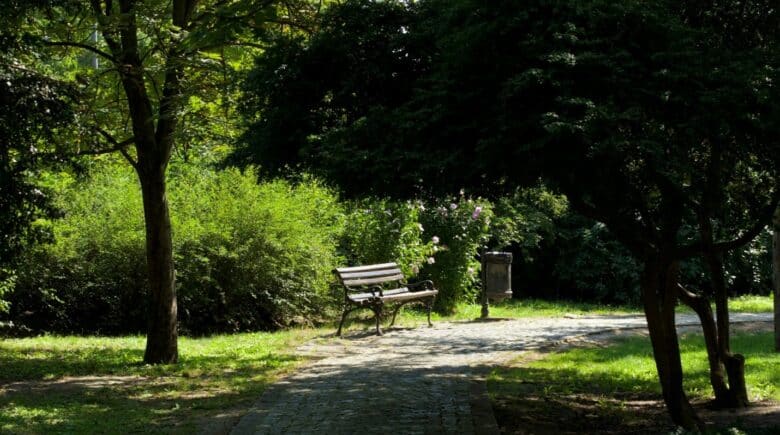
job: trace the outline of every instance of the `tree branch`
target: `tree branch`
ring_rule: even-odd
[[[127,146],[135,142],[135,138],[129,138],[119,142],[114,137],[104,130],[96,126],[95,130],[104,137],[107,141],[113,145],[113,147],[109,149],[103,150],[105,152],[98,152],[88,154],[104,154],[117,151],[121,153],[126,160],[135,168],[137,169],[137,162],[130,155],[126,150]]]
[[[104,39],[109,48],[115,57],[121,56],[121,49],[120,45],[116,40],[113,34],[108,27],[107,18],[111,14],[111,10],[113,6],[110,0],[106,1],[106,8],[105,12],[101,9],[100,0],[91,0],[90,2],[93,12],[98,23]]]
[[[736,238],[732,240],[715,243],[711,247],[717,252],[725,252],[741,246],[749,242],[753,239],[768,225],[777,206],[780,199],[780,190],[773,195],[769,203],[758,213],[754,225]],[[700,240],[680,248],[677,252],[677,258],[687,258],[702,252],[705,247],[704,242]]]
[[[118,61],[115,57],[97,48],[90,45],[76,42],[64,41],[44,41],[44,44],[48,46],[57,46],[79,48],[87,50],[100,56],[116,64]]]

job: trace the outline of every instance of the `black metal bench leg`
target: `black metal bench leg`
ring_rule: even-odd
[[[392,327],[393,327],[397,315],[400,310],[403,306],[403,304],[401,304],[394,309],[393,313],[392,320],[389,326]]]
[[[346,309],[346,307],[343,313],[338,329],[336,333],[336,336],[341,337],[342,331],[342,327],[349,312],[354,311],[351,309]]]
[[[432,308],[435,298],[432,298],[428,301],[427,306],[427,318],[429,327],[432,327],[433,325],[431,321],[431,314]]]
[[[382,305],[379,305],[372,308],[375,314],[376,330],[376,334],[380,336],[383,335],[380,325],[382,316]]]

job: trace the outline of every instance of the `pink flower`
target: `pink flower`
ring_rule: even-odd
[[[480,206],[476,206],[472,214],[472,219],[477,219],[482,211],[482,207]]]
[[[451,203],[450,205],[450,209],[453,210],[457,209],[457,207],[458,207],[456,203]]]

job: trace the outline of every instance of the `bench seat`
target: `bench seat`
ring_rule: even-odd
[[[428,309],[428,325],[432,326],[430,319],[432,305],[438,292],[431,281],[424,281],[412,284],[406,283],[403,273],[395,262],[354,267],[336,268],[334,272],[345,290],[344,309],[336,336],[341,336],[342,327],[348,313],[359,308],[370,308],[375,314],[377,336],[382,334],[380,323],[382,318],[383,310],[386,305],[395,305],[390,326],[394,324],[397,313],[403,305],[413,302],[420,302],[425,304]]]

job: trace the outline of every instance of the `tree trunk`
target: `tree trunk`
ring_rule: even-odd
[[[773,222],[773,266],[774,300],[774,318],[775,340],[775,348],[776,352],[780,352],[780,207],[779,205],[775,212]]]
[[[717,320],[718,352],[721,361],[725,367],[728,378],[729,388],[729,399],[722,405],[733,408],[746,407],[749,403],[746,387],[744,368],[744,356],[737,354],[732,354],[730,348],[730,324],[728,308],[728,297],[721,254],[713,249],[712,242],[712,230],[708,219],[701,229],[701,233],[706,246],[704,256],[708,266],[715,300]]]
[[[698,418],[683,389],[683,373],[678,339],[676,329],[674,307],[676,303],[678,269],[676,264],[661,258],[645,259],[641,283],[642,297],[656,365],[666,406],[674,423],[688,430],[702,430],[704,426],[702,421]]]
[[[144,362],[148,364],[165,364],[176,363],[178,359],[177,336],[177,307],[173,261],[173,251],[171,225],[166,194],[165,164],[145,165],[143,161],[139,161],[138,171],[141,184],[146,228],[146,250],[150,292],[148,328]]]
[[[708,298],[703,296],[694,294],[685,289],[682,285],[678,285],[680,300],[696,312],[701,322],[708,358],[710,374],[710,381],[715,397],[715,402],[718,407],[730,407],[732,397],[726,379],[726,372],[720,358],[716,323],[710,303]]]
[[[146,252],[150,291],[147,339],[144,361],[151,364],[176,363],[178,359],[177,338],[177,313],[171,225],[167,200],[165,174],[170,159],[181,108],[185,100],[181,84],[186,57],[178,36],[173,36],[164,43],[165,71],[162,92],[158,97],[156,115],[153,102],[148,94],[144,61],[141,47],[137,25],[138,2],[134,0],[104,1],[93,0],[89,2],[104,40],[112,55],[127,100],[137,158],[122,150],[123,155],[135,169],[141,183],[146,231]],[[199,0],[171,0],[171,22],[177,29],[187,29]]]

